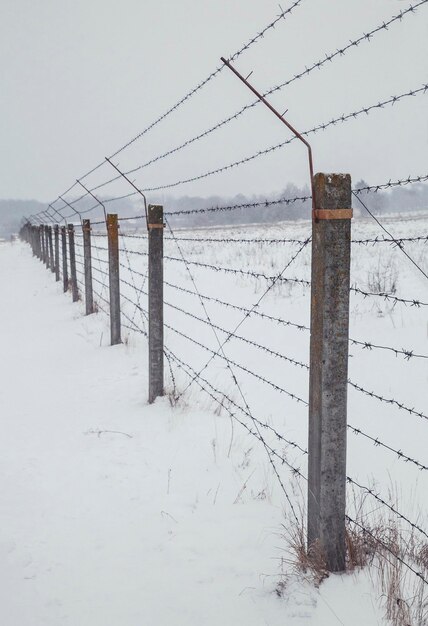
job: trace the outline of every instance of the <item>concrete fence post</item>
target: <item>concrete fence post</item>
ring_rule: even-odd
[[[55,258],[54,262],[55,268],[55,274],[57,283],[60,279],[60,274],[59,253],[59,226],[55,224],[54,230],[54,234],[55,254]]]
[[[43,244],[42,231],[42,227],[40,226],[37,227],[38,246],[38,250],[39,252],[38,257],[41,262],[43,259]]]
[[[329,572],[344,571],[346,554],[345,537],[347,400],[349,313],[350,264],[352,206],[351,201],[351,177],[347,174],[316,174],[314,178],[315,188],[315,209],[312,230],[311,334],[310,347],[308,494],[308,550],[320,549]]]
[[[41,228],[40,226],[36,226],[36,240],[37,252],[37,256],[39,260],[42,260],[42,247],[41,232]]]
[[[117,214],[107,214],[108,255],[109,261],[109,290],[110,312],[111,345],[121,344],[121,327],[120,304],[120,289],[119,266],[119,251],[118,228],[118,218]]]
[[[46,258],[45,253],[45,245],[44,230],[44,226],[42,225],[38,228],[40,228],[40,232],[41,252],[41,259],[42,263],[45,263]]]
[[[36,227],[31,225],[27,227],[30,229],[31,240],[32,250],[34,256],[37,256],[37,246],[36,231]]]
[[[164,356],[163,333],[163,231],[164,227],[163,218],[163,207],[159,205],[148,205],[148,277],[149,281],[148,288],[148,307],[149,319],[148,323],[149,345],[149,403],[153,402],[159,396],[164,396]]]
[[[75,248],[75,241],[74,224],[68,224],[68,236],[69,248],[70,270],[70,275],[72,294],[72,301],[75,302],[79,300],[79,297],[77,281],[76,265]]]
[[[45,251],[45,262],[46,268],[48,268],[49,270],[50,264],[50,259],[49,254],[50,256],[49,245],[49,228],[46,224],[44,227],[44,231]]]
[[[67,246],[66,227],[62,225],[61,230],[62,256],[62,260],[63,282],[63,291],[67,293],[69,284],[68,277],[67,254]]]
[[[85,303],[86,315],[91,315],[94,311],[93,295],[92,272],[91,247],[91,228],[89,219],[84,219],[82,224],[83,240],[84,262],[85,292]]]
[[[49,226],[48,229],[49,248],[50,254],[50,268],[52,273],[55,273],[55,263],[53,245],[52,226]]]

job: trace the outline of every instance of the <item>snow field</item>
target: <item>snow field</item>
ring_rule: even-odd
[[[74,305],[23,243],[0,246],[0,274],[4,296],[1,331],[5,358],[2,362],[3,447],[1,457],[4,495],[0,538],[3,623],[25,625],[132,626],[145,623],[186,625],[227,623],[265,624],[382,624],[382,612],[367,573],[328,579],[318,591],[292,575],[282,599],[274,593],[282,572],[281,561],[286,546],[282,534],[290,511],[261,444],[230,416],[229,412],[193,383],[174,408],[165,397],[148,407],[145,336],[124,329],[124,346],[108,347],[108,322],[102,313],[85,319],[82,304]],[[400,509],[424,527],[426,503],[426,473],[349,432],[349,474],[363,484],[375,485],[384,496],[392,489]],[[356,383],[422,411],[426,402],[427,369],[424,361],[350,346],[350,376]],[[351,337],[427,354],[426,310],[355,296],[351,300]],[[348,422],[424,463],[425,420],[350,390]],[[305,449],[307,406],[233,365],[232,368],[254,417]],[[276,275],[298,249],[298,244],[206,244],[183,242],[179,244],[186,259]],[[428,301],[426,282],[386,243],[373,247],[353,246],[353,280],[368,289],[375,279],[397,280],[397,295]],[[201,293],[250,309],[266,287],[265,282],[190,266],[192,278],[182,262],[165,261],[165,281],[194,291],[192,277]],[[307,370],[233,338],[225,346],[226,356],[305,401],[307,397]],[[219,343],[209,326],[165,305],[166,346],[197,371],[203,367],[211,355],[171,329],[175,329],[216,351]],[[251,316],[237,333],[304,364],[308,361],[309,332]],[[264,299],[258,311],[309,326],[309,289],[301,285],[275,287]],[[223,391],[238,405],[243,403],[224,360],[215,358],[202,374],[210,384]],[[230,229],[230,237],[307,237],[308,224]],[[306,456],[264,427],[266,442],[306,475]],[[242,319],[243,313],[206,300],[206,308],[213,323],[230,332]],[[198,298],[166,286],[165,301],[206,319]],[[286,489],[297,507],[306,483],[293,477],[286,465],[277,465]],[[283,276],[310,279],[310,245]],[[135,302],[144,279],[121,267],[125,295]],[[426,222],[389,224],[397,237],[426,231]],[[122,310],[144,331],[145,316],[125,299]],[[371,224],[355,222],[353,237],[379,235]],[[189,375],[172,365],[178,393],[188,385]],[[410,244],[408,251],[426,266],[426,245]],[[131,267],[144,275],[147,258],[130,253]],[[143,239],[125,238],[128,251],[145,251]],[[175,240],[165,240],[165,255],[180,257]],[[216,230],[195,231],[194,236],[215,236]],[[252,428],[251,420],[236,409],[236,414]],[[173,384],[168,375],[167,391],[172,396]],[[146,308],[144,293],[139,303]]]

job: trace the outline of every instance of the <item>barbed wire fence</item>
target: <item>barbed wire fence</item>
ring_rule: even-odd
[[[319,431],[317,445],[346,454],[346,432],[423,474],[428,468],[427,463],[385,439],[362,427],[347,423],[347,388],[372,403],[374,407],[384,407],[410,419],[428,420],[427,413],[401,399],[367,387],[347,375],[348,354],[352,348],[407,363],[424,364],[428,356],[423,350],[388,344],[372,338],[349,336],[349,297],[378,306],[424,310],[428,303],[421,293],[396,293],[395,285],[384,289],[349,281],[350,275],[336,264],[337,276],[315,274],[322,265],[314,247],[314,236],[328,237],[341,247],[343,262],[354,248],[393,252],[404,256],[423,277],[428,277],[414,251],[428,243],[427,233],[395,237],[369,206],[372,196],[394,189],[428,182],[428,173],[348,190],[383,232],[379,235],[349,239],[342,228],[350,229],[352,202],[337,207],[308,195],[166,211],[159,205],[148,205],[148,214],[108,214],[105,205],[127,199],[181,186],[225,173],[290,145],[295,136],[218,167],[162,184],[134,185],[127,177],[170,157],[223,128],[259,104],[258,99],[183,142],[123,172],[113,164],[118,173],[95,185],[81,183],[144,137],[186,103],[223,71],[221,64],[169,109],[104,160],[84,174],[43,211],[29,217],[21,229],[21,238],[30,244],[34,253],[63,284],[64,293],[71,289],[75,301],[84,297],[87,315],[101,311],[111,320],[111,344],[121,343],[121,329],[142,335],[149,343],[149,398],[151,402],[166,391],[174,405],[196,388],[262,446],[292,515],[298,521],[292,494],[294,481],[308,485],[309,517],[308,525],[309,547],[321,538],[329,571],[344,570],[346,563],[345,531],[347,522],[372,538],[388,553],[427,585],[428,568],[407,558],[375,535],[366,514],[352,517],[332,500],[329,511],[340,526],[332,534],[323,529],[319,477],[313,478],[324,462],[311,449],[311,434],[308,448],[265,415],[263,403],[280,395],[287,410],[303,420],[308,411],[314,420],[321,407],[314,408],[315,386],[320,385],[320,393],[338,391],[312,382],[315,370],[324,372],[320,357],[326,347],[342,354],[334,353],[333,369],[346,352],[346,366],[340,367],[344,385],[335,399],[346,402],[339,427],[345,432],[342,443],[327,441]],[[313,202],[320,217],[307,224],[304,236],[253,236],[230,231],[226,235],[183,228],[185,219],[200,218],[199,227],[213,225],[205,221],[212,215],[263,210],[267,223],[270,209],[281,210],[281,220],[287,220],[287,211],[293,207],[307,209]],[[288,295],[303,299],[310,293],[325,310],[326,321],[332,323],[331,303],[319,298],[319,291],[337,287],[338,276],[346,288],[340,345],[316,333],[313,314],[310,322],[280,316],[273,305],[276,297]],[[350,53],[353,49],[410,16],[428,0],[420,0],[335,51],[326,54],[300,72],[268,89],[262,96],[267,97]],[[342,494],[348,485],[421,537],[428,538],[421,522],[412,520],[378,490],[347,474],[345,461],[336,468]],[[319,124],[301,133],[305,137],[428,93],[428,83],[422,84]],[[294,330],[313,344],[309,363],[263,339]],[[281,22],[286,21],[304,0],[297,0],[228,58],[231,63],[258,42]],[[249,268],[248,258],[260,249],[265,257],[279,248],[283,261],[272,265],[273,270]],[[117,196],[97,198],[98,191],[124,178],[134,189]],[[285,385],[283,366],[304,373],[298,384]],[[314,250],[312,260],[312,277],[302,274],[302,259],[312,244]],[[245,303],[226,297],[232,286],[246,289]],[[265,395],[262,404],[251,392],[252,384],[259,385]],[[66,197],[79,186],[85,192],[76,198]],[[323,249],[329,269],[337,261]],[[220,262],[220,251],[228,250],[229,263]],[[299,466],[308,463],[308,477]],[[217,311],[221,321],[215,321],[213,311]],[[269,367],[258,366],[264,358]],[[98,215],[92,221],[85,216]]]

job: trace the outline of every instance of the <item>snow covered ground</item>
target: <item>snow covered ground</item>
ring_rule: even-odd
[[[261,444],[194,382],[174,407],[166,397],[148,406],[145,336],[124,329],[124,345],[109,347],[108,321],[102,313],[84,318],[82,302],[74,305],[26,245],[19,242],[0,245],[0,283],[3,296],[0,314],[2,437],[0,455],[2,491],[0,521],[0,623],[10,626],[138,626],[146,624],[186,626],[227,624],[311,626],[383,624],[383,610],[369,571],[328,578],[318,590],[291,574],[281,598],[275,591],[287,572],[285,530],[291,513]],[[307,370],[236,339],[225,344],[226,356],[281,387],[283,392],[232,366],[253,415],[305,449],[307,408],[285,392],[307,399]],[[364,485],[374,486],[386,498],[391,491],[397,508],[426,529],[427,473],[350,431],[348,474]],[[350,378],[359,385],[426,413],[427,366],[425,360],[350,346]],[[351,338],[428,354],[426,309],[352,295]],[[426,465],[426,420],[349,389],[349,423]],[[428,302],[427,281],[388,243],[371,247],[354,245],[352,281],[371,291],[375,281],[396,281],[397,296]],[[298,244],[203,244],[182,241],[179,245],[186,259],[276,275],[298,249]],[[179,261],[165,261],[165,280],[192,291],[194,280],[200,293],[245,307],[253,305],[267,285],[262,280],[191,266],[191,274]],[[201,369],[211,355],[176,332],[177,330],[217,351],[218,342],[209,326],[165,305],[166,346],[196,370]],[[239,334],[304,364],[308,359],[309,332],[253,316],[239,328]],[[301,284],[276,286],[264,299],[258,311],[307,327],[309,316],[309,289]],[[307,237],[308,223],[295,224],[193,232],[192,237]],[[203,371],[207,381],[240,404],[241,400],[224,361],[217,358]],[[306,455],[265,428],[266,440],[306,475]],[[205,319],[205,312],[197,297],[167,286],[164,300]],[[211,322],[232,331],[244,315],[206,299]],[[305,484],[280,465],[280,476],[296,507],[303,505]],[[397,237],[427,234],[427,219],[387,223]],[[146,264],[143,239],[125,238],[132,267],[144,274]],[[124,291],[132,300],[145,279],[126,270],[127,258],[122,252]],[[284,275],[308,279],[310,270],[308,246]],[[363,238],[380,235],[373,225],[356,221],[353,236]],[[427,245],[419,243],[409,244],[409,252],[427,269]],[[144,313],[123,302],[128,317],[144,330]],[[188,385],[189,374],[172,366],[178,393]],[[176,241],[167,238],[165,255],[180,258]],[[168,375],[167,390],[171,397],[174,383]],[[368,508],[375,511],[379,504],[366,499]]]

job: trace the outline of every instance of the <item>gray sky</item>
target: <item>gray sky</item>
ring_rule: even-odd
[[[276,0],[183,0],[174,3],[155,0],[2,0],[0,31],[0,61],[2,85],[0,103],[1,164],[0,197],[33,198],[51,202],[85,172],[148,125],[218,65],[220,55],[229,56],[280,12]],[[417,11],[334,62],[282,90],[270,99],[283,111],[288,108],[288,119],[302,131],[341,115],[428,83],[428,2]],[[282,82],[332,51],[383,22],[411,3],[398,0],[302,0],[301,5],[237,60],[236,65],[261,90]],[[316,171],[349,171],[354,181],[362,177],[372,183],[426,172],[428,163],[428,93],[311,136]],[[291,134],[260,105],[213,135],[133,175],[142,188],[166,184],[219,167],[286,139]],[[131,168],[171,148],[207,128],[254,99],[229,71],[225,70],[170,117],[115,159],[124,168]],[[290,181],[301,185],[309,180],[304,149],[295,142],[288,147],[223,174],[173,188],[172,195],[222,195],[264,193],[281,190]],[[106,165],[86,180],[94,186],[115,173]],[[124,194],[130,189],[123,183],[105,188],[104,195]],[[281,0],[285,10],[293,0]]]

